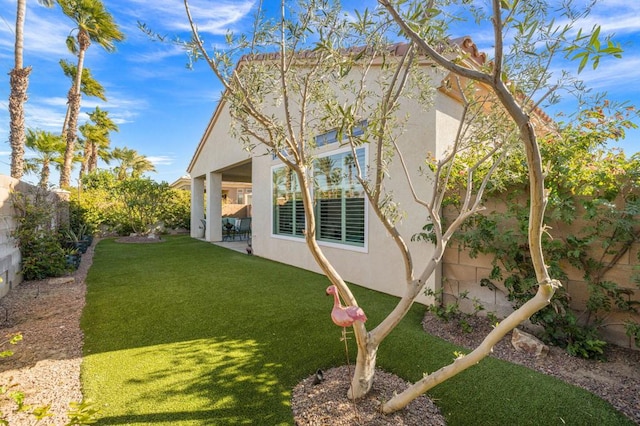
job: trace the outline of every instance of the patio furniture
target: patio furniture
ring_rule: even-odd
[[[237,225],[236,226],[236,234],[239,235],[240,239],[249,239],[251,235],[251,218],[243,218],[239,220],[239,224]]]
[[[227,241],[235,238],[236,231],[235,218],[222,218],[222,229],[223,241]]]

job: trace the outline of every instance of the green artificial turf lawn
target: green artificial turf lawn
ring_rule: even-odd
[[[267,260],[238,253],[181,235],[158,244],[120,244],[108,239],[99,243],[87,279],[87,303],[81,320],[85,338],[82,380],[84,395],[101,407],[103,425],[164,425],[293,424],[290,403],[291,390],[299,381],[317,371],[346,363],[340,329],[329,320],[333,300],[324,295],[328,282],[323,276]],[[607,403],[585,391],[527,369],[494,359],[487,360],[433,389],[428,395],[435,400],[451,425],[611,425],[632,424]],[[378,366],[413,381],[451,361],[456,347],[423,332],[420,323],[425,308],[416,305],[380,348]],[[394,306],[396,298],[354,286],[359,302],[367,312],[370,326],[378,323]]]

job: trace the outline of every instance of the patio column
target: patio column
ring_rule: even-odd
[[[204,191],[205,185],[205,181],[204,177],[199,177],[191,179],[191,225],[190,236],[193,238],[200,238],[204,237],[203,232],[203,225],[201,220],[205,219]]]
[[[222,214],[222,173],[209,172],[207,176],[206,195],[207,214],[206,223],[207,221],[205,240],[210,241],[222,241],[222,228],[221,224]]]

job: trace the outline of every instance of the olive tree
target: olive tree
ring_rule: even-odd
[[[486,12],[482,6],[448,0],[424,2],[380,1],[381,8],[356,12],[353,16],[344,15],[337,1],[313,0],[293,5],[282,0],[277,18],[265,18],[259,10],[252,35],[227,34],[228,48],[206,48],[185,0],[185,8],[192,30],[192,40],[185,43],[194,59],[204,59],[225,87],[224,99],[234,120],[234,134],[249,151],[265,150],[287,166],[297,183],[304,205],[306,243],[316,262],[349,306],[358,306],[356,298],[316,241],[316,219],[314,215],[314,158],[317,148],[314,136],[334,128],[356,159],[358,146],[369,144],[372,158],[367,166],[354,160],[355,175],[374,214],[393,241],[403,258],[404,282],[397,283],[403,294],[395,308],[378,324],[370,327],[357,320],[353,325],[358,352],[348,397],[356,399],[365,395],[372,387],[378,347],[407,313],[439,265],[450,238],[465,220],[482,209],[482,196],[491,179],[491,174],[516,142],[526,149],[530,181],[529,245],[538,283],[538,294],[498,324],[477,349],[427,376],[381,406],[386,413],[401,409],[420,394],[480,361],[505,334],[549,303],[560,283],[548,274],[540,242],[544,227],[543,218],[546,201],[543,165],[537,143],[537,131],[553,131],[552,123],[538,110],[539,102],[553,94],[550,67],[555,55],[570,55],[581,59],[580,67],[607,54],[619,54],[619,49],[611,44],[601,45],[597,26],[588,34],[571,30],[580,17],[567,3],[561,12],[566,23],[558,27],[549,16],[545,2],[494,1]],[[403,154],[403,127],[407,119],[401,106],[410,99],[417,106],[411,114],[419,114],[430,105],[434,87],[441,85],[460,101],[459,127],[442,156],[426,155],[422,171],[410,170]],[[434,243],[430,258],[415,258],[407,242],[423,230],[404,236],[397,225],[405,213],[386,186],[391,163],[399,164],[401,177],[415,202],[425,210],[427,236]],[[471,51],[448,37],[448,24],[466,11],[471,20],[490,22],[493,29],[495,50],[491,62],[478,60]],[[461,191],[458,215],[444,222],[440,208],[450,189],[450,177],[460,152],[478,150],[477,162],[465,170],[467,185]],[[432,190],[421,194],[414,182],[421,178],[432,182]],[[406,44],[396,45],[387,36],[402,34]],[[512,46],[508,53],[503,46]]]
[[[154,232],[153,225],[159,221],[163,213],[163,209],[170,203],[172,196],[171,190],[166,182],[158,183],[148,178],[132,177],[118,182],[115,189],[115,197],[120,201],[125,220],[125,224],[138,234],[148,234]]]

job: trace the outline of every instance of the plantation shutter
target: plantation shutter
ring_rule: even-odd
[[[318,225],[318,239],[324,241],[363,246],[365,231],[365,210],[364,196],[362,188],[356,178],[355,160],[349,151],[341,154],[336,154],[318,159],[315,164],[316,200],[316,213]],[[365,148],[361,148],[356,151],[358,163],[364,168]]]
[[[304,235],[305,222],[304,209],[299,186],[296,176],[288,169],[283,166],[273,170],[273,189],[274,200],[273,205],[274,209],[273,220],[273,233],[279,235],[300,236]]]
[[[357,179],[357,163],[363,171],[365,167],[365,147],[356,149],[356,159],[350,150],[317,158],[314,164],[314,191],[317,239],[323,241],[349,245],[364,246],[365,240],[365,201],[363,189]],[[305,213],[298,180],[293,172],[285,167],[273,167],[273,234],[303,238],[305,227]]]

